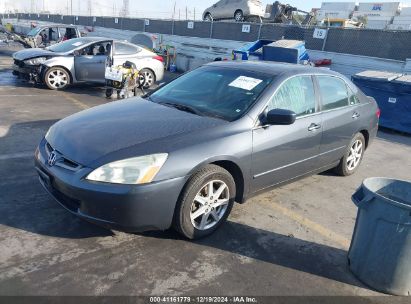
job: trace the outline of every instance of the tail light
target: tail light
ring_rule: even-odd
[[[159,61],[163,63],[164,61],[163,57],[158,55],[158,56],[151,57],[154,59]]]
[[[381,115],[381,111],[379,108],[376,113],[377,118],[379,119]]]

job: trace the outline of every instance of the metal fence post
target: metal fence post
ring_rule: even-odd
[[[143,32],[146,32],[146,21],[144,18],[143,23]]]
[[[260,40],[262,27],[263,25],[263,23],[260,23],[258,34],[258,39],[256,40]]]
[[[174,35],[174,28],[175,22],[173,18],[172,23],[172,30],[171,34]]]
[[[328,36],[329,28],[326,29],[326,34],[324,38],[322,49],[322,51],[325,51],[327,40]]]
[[[213,21],[211,21],[210,24],[210,39],[212,39],[213,35]]]

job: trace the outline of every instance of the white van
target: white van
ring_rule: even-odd
[[[225,19],[233,19],[238,22],[244,21],[247,17],[264,17],[265,13],[265,8],[263,8],[262,0],[220,0],[212,6],[206,9],[203,14],[203,21],[209,21]]]

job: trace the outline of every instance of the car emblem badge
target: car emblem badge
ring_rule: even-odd
[[[50,167],[54,166],[57,160],[57,153],[54,151],[52,151],[49,156],[48,159],[48,164]]]

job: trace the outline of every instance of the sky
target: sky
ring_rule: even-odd
[[[98,16],[105,15],[119,15],[124,0],[0,0],[0,12],[17,10],[20,12],[29,12],[32,8],[37,12],[43,9],[51,13],[66,14],[70,11],[70,2],[72,1],[73,5],[73,15],[80,15],[94,15]],[[188,18],[193,19],[195,10],[196,19],[201,18],[203,10],[218,1],[216,0],[129,0],[130,5],[129,16],[152,18],[171,18],[173,13],[174,3],[176,3],[176,19],[180,18],[185,20],[186,8],[187,6]],[[287,3],[297,7],[302,10],[310,11],[314,7],[321,7],[321,0],[308,1],[306,0],[285,0],[281,3]],[[384,0],[380,1],[370,0],[357,0],[357,2],[397,2],[400,0]],[[264,4],[273,3],[275,0],[263,0]],[[411,6],[411,0],[403,0],[402,2]],[[355,2],[353,1],[348,1],[340,0],[340,2]],[[325,2],[338,2],[337,1],[323,1]],[[91,8],[88,6],[91,2]]]

